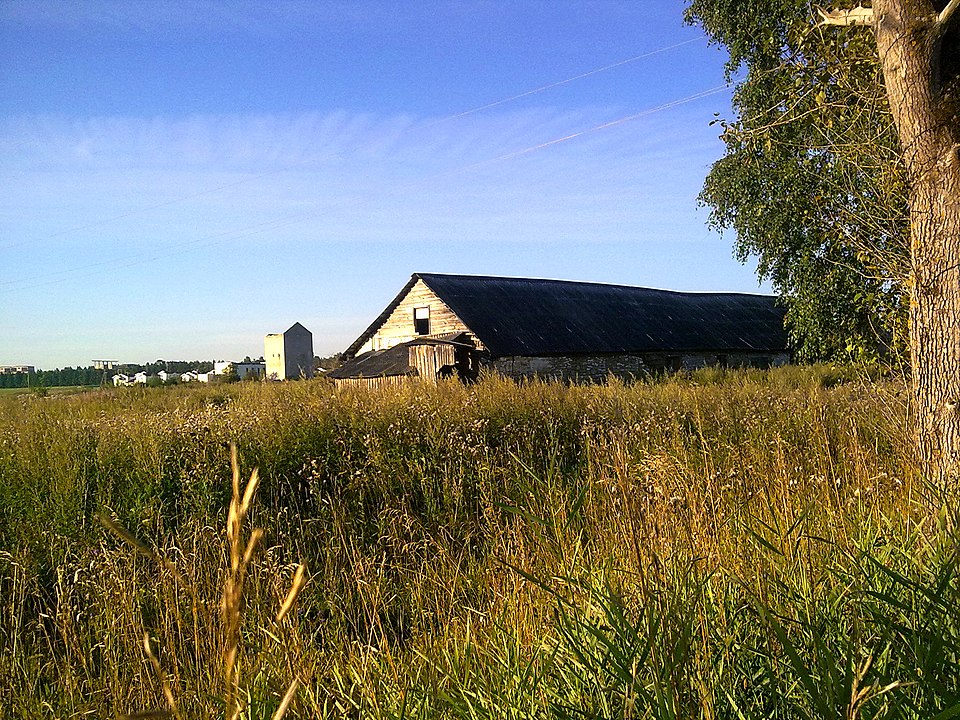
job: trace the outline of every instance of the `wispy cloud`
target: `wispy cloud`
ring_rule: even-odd
[[[692,163],[703,163],[711,141],[704,131],[710,113],[701,110],[644,119],[604,128],[620,111],[602,108],[572,112],[544,108],[462,118],[450,123],[400,116],[382,118],[338,112],[247,116],[196,116],[185,118],[102,118],[77,121],[53,118],[20,118],[0,123],[0,175],[13,190],[0,205],[20,208],[19,220],[4,229],[6,240],[40,242],[67,234],[108,236],[111,229],[133,227],[143,233],[147,222],[166,229],[187,217],[202,234],[245,230],[273,219],[277,224],[320,216],[345,218],[356,207],[368,218],[403,207],[426,219],[444,212],[449,217],[478,208],[491,214],[516,212],[520,204],[536,207],[592,204],[602,213],[603,204],[644,189],[644,195],[663,199],[677,192],[689,197],[690,188],[671,187],[670,180]]]
[[[405,115],[379,116],[347,112],[138,118],[24,118],[0,120],[0,182],[7,190],[0,199],[0,294],[8,312],[30,313],[32,326],[51,327],[62,321],[63,300],[49,305],[47,298],[70,296],[69,307],[87,314],[109,306],[125,308],[115,319],[137,327],[144,315],[173,307],[191,307],[188,336],[210,335],[205,308],[215,309],[224,297],[240,298],[260,287],[285,287],[285,294],[258,297],[244,317],[242,331],[253,336],[288,306],[290,293],[315,294],[314,283],[342,289],[357,272],[387,276],[419,269],[559,275],[534,258],[545,253],[601,258],[629,247],[638,265],[701,252],[702,222],[694,210],[701,177],[717,151],[715,133],[707,127],[713,109],[707,100],[613,125],[610,121],[631,115],[618,108],[501,110],[444,122]],[[329,352],[348,342],[352,333],[332,321],[360,326],[355,303],[329,301],[307,321],[326,335]],[[125,335],[127,348],[141,347],[148,358],[156,345],[151,325]],[[675,285],[661,272],[653,272],[658,284]],[[488,263],[478,248],[495,248]],[[552,140],[575,135],[571,141],[551,145]],[[361,257],[380,258],[370,267]],[[560,275],[590,279],[568,271]]]
[[[82,2],[62,2],[58,0],[5,0],[0,5],[0,19],[10,27],[48,27],[73,32],[104,32],[112,35],[137,39],[153,38],[187,40],[197,36],[240,33],[245,35],[273,38],[292,32],[301,33],[311,27],[359,28],[374,20],[388,21],[397,12],[388,4],[361,4],[345,2],[314,2],[310,0],[286,0],[268,3],[257,0],[232,0],[214,3],[203,0],[86,0]]]
[[[295,319],[345,340],[343,324],[364,325],[393,286],[414,270],[537,275],[689,287],[694,264],[717,274],[730,249],[712,241],[694,207],[706,166],[721,153],[708,120],[728,105],[725,95],[690,99],[722,81],[719,66],[695,31],[680,28],[680,6],[672,1],[575,3],[424,0],[418,3],[206,0],[0,0],[3,99],[0,104],[0,323],[6,347],[39,347],[60,328],[85,325],[90,348],[99,346],[96,327],[129,349],[168,346],[178,327],[192,348],[219,322],[253,335]],[[287,317],[292,308],[309,308],[312,317]],[[688,103],[667,108],[659,105],[678,98]],[[165,330],[156,318],[170,318],[178,316]]]

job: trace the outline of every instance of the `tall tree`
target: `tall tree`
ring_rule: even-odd
[[[960,0],[936,3],[926,0],[877,0],[868,21],[874,28],[890,108],[895,119],[910,183],[910,234],[911,268],[910,341],[915,409],[921,462],[939,479],[956,481],[960,467],[960,28],[958,24]],[[827,22],[842,20],[844,13],[824,17]]]
[[[693,0],[687,18],[702,25],[713,38],[729,48],[728,78],[747,70],[736,86],[733,102],[738,118],[722,122],[727,154],[712,167],[700,198],[711,207],[713,225],[736,230],[736,250],[741,259],[757,257],[760,276],[770,279],[787,304],[787,318],[795,348],[804,359],[869,359],[896,354],[906,346],[906,279],[908,275],[908,216],[905,172],[873,42],[862,34],[846,37],[812,26],[812,10],[806,0],[769,0],[744,4],[738,0]]]
[[[848,29],[829,28],[840,48],[854,47],[869,37],[873,44],[875,63],[882,73],[879,83],[892,126],[877,125],[877,139],[888,137],[892,128],[898,154],[896,162],[887,163],[890,177],[899,176],[905,181],[908,243],[905,287],[909,289],[909,339],[917,442],[920,459],[929,476],[940,482],[956,482],[960,471],[960,29],[958,23],[960,0],[875,0],[874,6],[820,11],[820,29],[787,31],[804,11],[809,29],[813,9],[795,0],[769,0],[742,5],[734,0],[695,0],[688,9],[689,17],[701,23],[714,38],[730,47],[732,68],[752,57],[762,58],[760,64],[747,63],[748,79],[791,60],[790,48],[777,40],[798,31],[824,38],[824,25],[843,25]],[[848,56],[832,77],[824,77],[821,91],[826,95],[856,68]],[[875,158],[874,147],[863,139],[850,149],[854,157]],[[752,17],[751,32],[737,34],[734,22]],[[853,231],[846,242],[853,248],[865,241]],[[784,112],[786,126],[794,124],[795,111]],[[773,95],[769,103],[782,106],[783,98]],[[883,168],[877,167],[875,177],[884,177]],[[841,203],[858,195],[840,196]],[[856,26],[870,26],[872,34]]]

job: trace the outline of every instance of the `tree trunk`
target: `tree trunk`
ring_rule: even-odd
[[[960,474],[960,142],[960,128],[952,127],[942,103],[939,70],[940,44],[936,27],[937,15],[929,0],[875,0],[874,5],[877,40],[889,102],[898,130],[911,182],[910,208],[912,277],[910,319],[913,393],[917,449],[922,472],[940,488],[957,487]]]
[[[960,202],[960,171],[954,166],[919,182],[913,192],[911,212],[911,230],[913,266],[913,282],[910,315],[910,338],[912,354],[913,392],[918,454],[923,471],[941,487],[960,487],[957,481],[960,474],[960,272]]]

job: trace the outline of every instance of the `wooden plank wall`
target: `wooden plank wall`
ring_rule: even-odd
[[[435,381],[438,377],[440,368],[446,365],[454,366],[455,362],[454,346],[442,344],[440,345],[414,345],[409,348],[410,355],[409,364],[417,370],[419,377],[429,381]]]
[[[400,376],[384,376],[368,378],[338,378],[334,380],[338,387],[355,387],[370,388],[399,387],[411,381],[417,379],[410,376],[398,375]]]
[[[430,335],[438,335],[469,330],[457,316],[430,290],[422,280],[418,280],[386,321],[377,331],[358,351],[357,355],[376,349],[384,349],[419,337],[414,330],[414,308],[426,306],[430,307]]]

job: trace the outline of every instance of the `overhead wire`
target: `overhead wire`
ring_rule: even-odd
[[[317,217],[322,213],[312,212],[304,215],[285,217],[209,234],[203,237],[173,246],[161,253],[143,253],[125,258],[112,258],[78,267],[9,281],[0,281],[0,292],[11,292],[74,280],[99,274],[105,267],[122,268],[151,262],[189,250],[211,246],[236,238],[289,226]],[[487,165],[521,156],[689,102],[721,92],[727,88],[720,86],[622,117],[586,129],[492,158],[421,178],[395,187],[393,192],[442,177],[465,172]],[[418,126],[422,128],[455,119],[559,86],[703,39],[701,36],[652,51],[536,88],[495,102],[489,103]],[[290,170],[300,165],[318,161],[316,157],[300,163],[246,178],[242,180],[166,201],[71,230],[60,231],[46,237],[59,236],[83,229],[98,226],[151,209],[167,206]],[[348,204],[354,206],[370,199],[360,195]]]
[[[639,119],[671,108],[720,93],[728,89],[727,86],[723,85],[699,92],[681,99],[673,100],[655,107],[600,124],[593,127],[551,140],[526,148],[499,156],[483,164],[511,159],[524,155],[586,135]]]
[[[335,153],[330,153],[317,157],[313,157],[279,168],[249,176],[233,182],[187,194],[157,203],[143,206],[126,211],[110,217],[56,231],[37,238],[24,240],[2,246],[2,250],[12,249],[35,241],[55,238],[100,227],[141,213],[163,208],[233,188],[268,177],[284,173],[332,157]],[[429,127],[465,117],[558,87],[611,70],[706,39],[706,35],[701,35],[584,72],[491,102],[476,106],[467,110],[447,115],[429,122],[420,127]]]
[[[215,246],[226,241],[282,228],[322,216],[325,212],[313,211],[306,214],[285,217],[210,234],[159,253],[149,253],[149,256],[103,261],[52,273],[6,282],[0,285],[19,285],[15,287],[0,287],[0,294],[37,288],[97,275],[104,266],[108,265],[118,268],[130,267],[177,255],[184,250]],[[468,164],[452,170],[444,171],[395,186],[392,193],[442,178],[465,173],[482,167],[526,155],[645,117],[730,90],[726,85],[708,89],[572,133],[478,162]],[[350,202],[339,202],[338,207],[358,205],[370,200],[369,196],[357,196]]]
[[[563,80],[557,81],[496,101],[485,104],[462,112],[447,116],[436,121],[438,123],[456,119],[495,107],[558,87],[647,58],[705,39],[705,35],[683,41],[651,51],[573,76]]]

